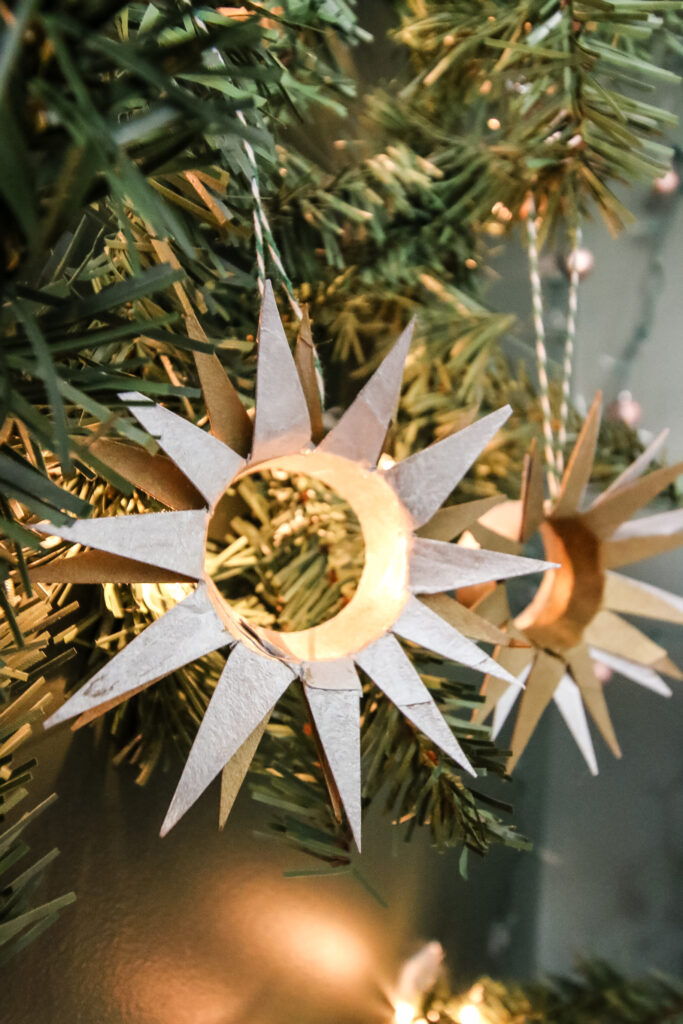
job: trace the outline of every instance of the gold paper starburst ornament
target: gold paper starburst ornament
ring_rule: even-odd
[[[503,408],[384,471],[376,466],[397,401],[413,326],[406,330],[335,427],[315,447],[307,400],[269,285],[260,311],[254,429],[217,358],[199,368],[213,434],[139,395],[122,395],[132,412],[170,458],[149,455],[128,445],[116,445],[116,457],[128,478],[175,510],[73,522],[64,527],[43,523],[37,529],[94,549],[48,566],[41,578],[110,582],[193,581],[192,592],[144,630],[66,702],[47,724],[77,717],[76,726],[83,725],[164,676],[217,649],[230,647],[226,663],[200,726],[161,831],[166,834],[227,764],[240,782],[274,706],[295,677],[302,682],[328,768],[359,847],[361,826],[359,666],[409,720],[468,773],[471,765],[396,637],[515,684],[516,678],[417,596],[545,569],[548,563],[492,552],[470,551],[413,533],[429,521],[510,413]],[[355,594],[337,615],[308,629],[285,633],[246,624],[222,597],[205,566],[207,538],[216,509],[226,490],[250,474],[271,470],[305,475],[328,486],[346,500],[358,518],[365,545],[365,561]],[[486,639],[491,628],[480,622],[473,635]],[[461,506],[461,517],[470,523],[478,511]],[[246,459],[234,448],[251,451]]]
[[[683,679],[665,650],[619,613],[683,624],[683,598],[615,572],[619,568],[683,545],[683,509],[631,519],[683,472],[683,462],[645,474],[667,436],[666,430],[610,486],[582,511],[582,501],[592,470],[601,415],[601,398],[598,394],[588,414],[554,501],[543,501],[543,465],[535,452],[527,461],[522,496],[519,502],[507,502],[487,512],[473,532],[496,548],[496,534],[505,540],[500,549],[519,552],[538,529],[548,558],[560,566],[546,572],[531,603],[513,619],[504,586],[491,586],[459,595],[474,609],[529,646],[497,650],[493,655],[524,685],[512,737],[509,770],[517,763],[547,705],[554,700],[593,774],[597,774],[597,763],[586,715],[586,708],[615,757],[622,756],[594,663],[600,662],[638,684],[667,697],[672,693],[661,674]],[[489,676],[484,683],[485,704],[475,712],[475,721],[483,721],[493,712],[492,734],[495,739],[516,703],[521,689]]]

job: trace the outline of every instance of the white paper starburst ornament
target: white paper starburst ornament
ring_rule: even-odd
[[[516,617],[511,616],[504,585],[458,595],[470,606],[528,646],[498,650],[493,654],[525,687],[517,710],[508,769],[515,767],[549,702],[554,701],[592,773],[597,774],[597,761],[586,715],[587,710],[615,757],[621,754],[595,664],[601,663],[660,695],[671,696],[671,690],[661,675],[683,678],[663,648],[619,613],[683,624],[683,598],[615,572],[619,568],[683,545],[683,510],[678,509],[639,518],[631,518],[683,472],[683,462],[645,473],[668,435],[666,430],[593,502],[582,509],[584,493],[591,475],[601,416],[601,396],[597,395],[578,438],[555,501],[543,501],[543,466],[536,452],[527,461],[522,498],[487,511],[473,532],[493,547],[502,539],[501,551],[517,552],[539,529],[547,556],[560,566],[546,572],[531,603]],[[515,706],[521,690],[491,676],[484,683],[485,702],[473,716],[479,722],[493,714],[492,736],[496,737]]]
[[[222,811],[224,817],[275,704],[294,679],[301,679],[330,775],[343,804],[355,841],[360,847],[361,803],[359,704],[362,687],[355,667],[359,666],[410,721],[467,772],[474,770],[397,638],[418,644],[440,655],[514,683],[514,678],[418,596],[490,580],[544,570],[548,563],[491,552],[463,550],[456,545],[416,536],[414,531],[429,521],[510,413],[505,407],[382,472],[376,466],[396,404],[413,327],[407,329],[335,427],[315,447],[306,396],[269,285],[260,311],[254,428],[216,357],[203,357],[199,368],[213,434],[139,395],[125,395],[128,406],[169,459],[108,441],[107,459],[116,461],[132,481],[175,510],[73,522],[64,527],[41,523],[40,530],[93,549],[47,567],[42,578],[66,578],[91,582],[194,582],[193,591],[135,638],[62,706],[48,725],[76,717],[76,726],[85,724],[162,677],[219,648],[229,648],[226,663],[197,734],[161,832],[168,832],[227,764],[232,780]],[[305,475],[328,486],[346,500],[358,518],[365,545],[365,560],[357,589],[348,604],[333,617],[306,630],[286,633],[247,625],[223,599],[205,567],[206,541],[215,509],[228,488],[250,474],[272,470]],[[483,622],[473,635],[487,640],[491,628]]]

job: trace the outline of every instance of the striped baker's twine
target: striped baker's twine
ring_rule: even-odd
[[[303,316],[302,310],[295,297],[292,283],[285,269],[271,229],[260,191],[258,172],[254,149],[246,138],[241,141],[251,167],[250,187],[254,201],[253,218],[258,271],[258,289],[263,299],[267,274],[266,270],[264,240],[271,258],[280,276],[292,310],[300,322]],[[315,346],[313,346],[313,356],[316,379],[322,408],[325,404],[325,387],[321,363]],[[241,110],[236,110],[236,116],[246,128],[247,122]]]
[[[271,258],[282,280],[291,307],[297,319],[302,320],[302,310],[295,297],[292,283],[285,269],[271,229],[260,191],[258,171],[254,150],[246,138],[241,141],[251,167],[250,187],[254,201],[253,215],[258,271],[258,285],[261,296],[264,294],[266,275],[264,240]],[[247,122],[242,111],[237,109],[236,116],[246,128]]]
[[[539,395],[543,421],[544,451],[548,487],[550,496],[555,497],[558,490],[558,483],[553,432],[549,382],[547,369],[548,363],[543,315],[543,300],[535,219],[536,211],[534,199],[530,196],[527,220],[529,272],[531,291],[536,353],[537,369],[540,391]]]
[[[261,298],[263,298],[267,276],[265,256],[266,245],[274,264],[281,278],[291,307],[298,320],[302,320],[302,310],[295,297],[292,283],[285,269],[271,229],[262,199],[259,182],[258,168],[254,150],[247,138],[242,138],[242,144],[251,168],[250,187],[254,203],[253,217],[258,273],[258,287]],[[225,60],[219,50],[212,46],[204,61],[210,66],[219,64],[225,67]],[[208,29],[200,17],[195,16],[194,21],[200,31],[207,33]],[[248,124],[242,110],[238,109],[235,115],[246,129]]]
[[[254,150],[247,138],[243,138],[242,142],[244,150],[251,168],[250,187],[254,201],[253,218],[258,273],[257,278],[259,294],[263,298],[267,276],[265,254],[266,247],[281,278],[292,311],[300,322],[303,317],[302,309],[295,296],[292,283],[286,271],[271,229],[260,191],[258,167]],[[321,402],[324,409],[325,389],[322,368],[315,345],[313,349],[315,371]],[[218,48],[212,47],[210,51],[209,66],[219,64],[225,67],[224,59]],[[242,111],[238,109],[236,115],[242,125],[248,127],[247,121]],[[195,17],[195,22],[200,29],[207,33],[206,26],[199,17]]]
[[[579,284],[580,280],[578,261],[578,252],[580,248],[582,235],[580,225],[576,224],[572,232],[572,247],[569,259],[570,280],[568,295],[568,306],[566,336],[563,364],[562,389],[562,396],[559,416],[558,445],[556,456],[557,471],[561,475],[564,470],[564,450],[567,439],[567,427],[571,389],[574,350],[576,337]]]

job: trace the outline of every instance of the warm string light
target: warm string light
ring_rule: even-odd
[[[394,1011],[394,1020],[395,1024],[411,1024],[415,1021],[416,1009],[411,1003],[401,1000],[395,1004]]]
[[[478,1008],[472,1003],[467,1003],[459,1009],[457,1019],[459,1024],[482,1024],[482,1016]]]

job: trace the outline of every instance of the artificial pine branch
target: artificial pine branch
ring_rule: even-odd
[[[553,977],[536,983],[503,982],[484,977],[464,993],[452,993],[445,977],[441,978],[420,1009],[425,1015],[438,1013],[438,1019],[445,1024],[454,1024],[463,1019],[462,1011],[465,1006],[475,1006],[481,1024],[519,1024],[537,1022],[544,1024],[678,1024],[683,1020],[683,988],[677,979],[653,972],[640,978],[628,978],[603,960],[582,960],[573,975]]]
[[[64,908],[75,899],[75,894],[69,893],[45,902],[36,902],[36,892],[46,869],[60,851],[54,849],[27,867],[25,861],[30,851],[23,835],[33,827],[34,820],[56,800],[54,794],[17,817],[17,811],[29,796],[28,788],[36,762],[34,758],[23,759],[19,750],[35,733],[54,699],[46,678],[54,675],[74,653],[67,644],[76,635],[77,627],[68,624],[78,607],[74,602],[55,609],[46,595],[36,595],[24,601],[16,616],[16,626],[21,640],[19,644],[10,619],[0,624],[0,828],[0,964],[9,960],[53,923]],[[48,596],[56,599],[56,592]]]
[[[638,98],[636,91],[647,96],[656,86],[677,84],[678,76],[661,63],[667,45],[680,54],[681,4],[672,0],[643,3],[604,2],[600,0],[533,0],[529,3],[500,4],[492,0],[409,0],[397,38],[411,48],[417,73],[402,95],[425,139],[431,138],[436,166],[449,168],[437,190],[447,191],[451,179],[459,184],[462,197],[455,207],[459,216],[464,207],[484,224],[498,202],[516,218],[525,215],[526,192],[533,191],[545,234],[560,220],[574,224],[578,210],[586,211],[595,203],[612,231],[616,232],[632,217],[611,189],[614,182],[651,181],[669,168],[673,152],[659,140],[677,120],[660,103]],[[459,136],[466,136],[468,151],[458,154]],[[463,165],[463,157],[471,157],[469,175]]]

